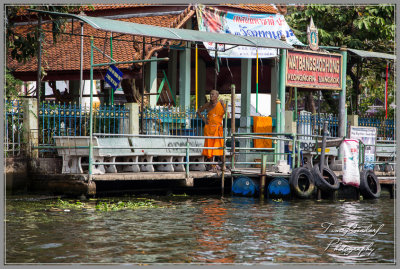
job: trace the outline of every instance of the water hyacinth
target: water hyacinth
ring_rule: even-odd
[[[154,200],[150,199],[146,199],[138,201],[102,201],[96,202],[90,201],[86,203],[79,201],[67,201],[58,199],[56,203],[48,210],[51,211],[60,211],[70,209],[76,210],[83,209],[90,209],[100,211],[110,211],[129,210],[133,210],[143,208],[145,209],[150,208],[158,208],[161,206],[156,205]]]

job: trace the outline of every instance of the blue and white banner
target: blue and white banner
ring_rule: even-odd
[[[196,10],[197,14],[199,29],[201,31],[221,33],[227,33],[242,36],[255,36],[276,39],[280,39],[282,35],[285,35],[287,42],[292,45],[302,45],[288,25],[283,15],[277,14],[244,14],[227,12],[216,9],[205,8],[203,5],[198,5]],[[256,48],[254,47],[240,46],[236,47],[229,45],[217,45],[218,57],[229,58],[256,58]],[[277,49],[258,48],[258,58],[268,58],[277,56]],[[209,50],[210,56],[215,57],[215,43],[209,42],[204,42],[204,46]]]

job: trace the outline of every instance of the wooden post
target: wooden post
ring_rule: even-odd
[[[235,158],[235,140],[234,136],[235,132],[235,108],[236,104],[235,97],[235,86],[233,83],[231,86],[231,159],[231,170],[234,170],[235,166],[234,162]]]
[[[223,130],[223,150],[222,167],[222,172],[221,183],[221,187],[222,197],[224,194],[224,187],[225,179],[226,161],[226,152],[225,154],[226,148],[226,141],[227,123],[227,109],[225,109],[225,113],[224,126],[225,127]]]
[[[140,132],[142,134],[144,134],[144,99],[145,89],[144,91],[145,85],[145,64],[146,63],[142,62],[142,69],[141,67],[142,75],[142,80],[141,99],[141,112],[140,110],[141,115]],[[142,60],[146,59],[145,58],[145,38],[143,35],[142,47],[143,45],[142,52]]]
[[[40,113],[40,103],[41,87],[41,83],[42,83],[41,79],[42,71],[41,73],[42,65],[42,59],[41,61],[42,55],[42,18],[40,14],[39,13],[38,24],[38,34],[37,38],[38,40],[38,55],[37,57],[38,63],[36,88],[37,108],[37,117],[39,117]],[[37,130],[39,134],[40,132],[40,128],[39,119],[37,122]]]
[[[236,102],[235,99],[236,99],[235,94],[235,86],[233,83],[231,86],[231,186],[233,186],[233,174],[232,172],[235,168],[235,140],[234,136],[235,132],[235,118],[236,120],[235,113]]]
[[[319,170],[320,168],[321,175],[323,175],[324,164],[325,154],[326,142],[327,130],[327,126],[328,122],[326,121],[324,121],[323,130],[322,144],[321,149],[320,162],[319,166],[320,164]]]
[[[265,187],[266,179],[266,167],[267,155],[262,155],[261,173],[260,184],[260,199],[263,200],[264,198]]]

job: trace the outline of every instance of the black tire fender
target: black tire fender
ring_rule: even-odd
[[[312,194],[315,188],[315,183],[314,178],[311,172],[307,168],[303,167],[299,167],[292,170],[291,176],[289,181],[291,188],[298,198],[309,198]]]
[[[333,190],[338,190],[340,186],[340,183],[337,177],[334,172],[330,169],[324,165],[323,172],[322,174],[319,169],[319,164],[315,164],[312,169],[312,173],[314,176],[316,186],[323,191],[328,192],[335,191]],[[327,180],[325,177],[323,176],[327,176]]]
[[[360,174],[360,192],[363,197],[369,199],[375,199],[380,197],[381,189],[381,187],[379,181],[373,170],[367,170],[362,170]]]

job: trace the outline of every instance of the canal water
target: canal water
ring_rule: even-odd
[[[334,201],[297,200],[283,201],[278,199],[261,201],[255,198],[208,195],[197,196],[189,195],[147,196],[141,195],[80,200],[64,199],[51,199],[40,196],[10,196],[6,198],[5,232],[6,264],[41,263],[101,263],[158,264],[181,263],[276,264],[299,263],[304,264],[327,263],[394,263],[395,244],[394,239],[394,199],[384,198],[376,200],[346,201],[342,200]]]

